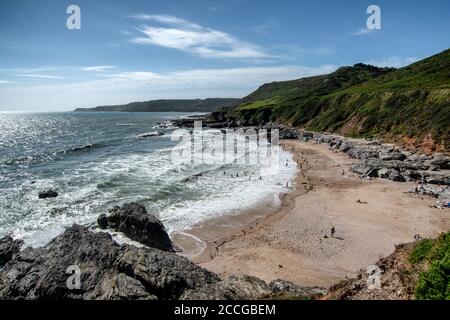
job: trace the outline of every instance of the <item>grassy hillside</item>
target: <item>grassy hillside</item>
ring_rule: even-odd
[[[333,131],[351,136],[366,137],[380,136],[391,140],[402,141],[411,145],[427,148],[431,150],[450,150],[450,49],[441,53],[400,69],[383,69],[361,64],[350,67],[339,68],[336,72],[326,75],[264,85],[244,99],[241,105],[228,112],[228,119],[243,124],[259,124],[272,121],[318,131]]]
[[[79,108],[74,111],[81,112],[111,111],[120,112],[197,112],[211,112],[217,110],[218,108],[237,105],[240,101],[239,99],[225,98],[210,98],[210,99],[174,100],[155,100],[139,102],[133,102],[125,105],[107,106],[101,106],[93,108]]]

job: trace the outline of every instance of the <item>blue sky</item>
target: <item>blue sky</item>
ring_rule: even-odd
[[[71,1],[61,0],[0,0],[0,110],[53,111],[162,98],[243,97],[265,82],[297,78],[330,72],[341,66],[364,62],[382,66],[400,67],[449,48],[450,38],[450,0],[425,1],[331,1],[280,0],[276,1],[232,0],[221,1],[191,0],[135,0],[127,1],[107,0]],[[366,28],[367,6],[375,4],[381,8],[381,30],[370,31]],[[75,4],[81,8],[81,30],[68,30],[66,7]]]

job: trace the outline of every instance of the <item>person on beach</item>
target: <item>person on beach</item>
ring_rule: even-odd
[[[331,235],[333,238],[335,234],[335,230],[336,231],[334,226],[332,226],[331,231]]]

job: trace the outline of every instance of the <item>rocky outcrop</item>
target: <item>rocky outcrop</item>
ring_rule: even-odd
[[[363,177],[369,178],[376,177],[399,182],[412,181],[416,181],[430,184],[447,186],[450,185],[450,171],[448,170],[450,163],[450,158],[441,154],[437,154],[430,156],[423,154],[407,152],[391,145],[386,145],[378,140],[370,140],[360,141],[344,138],[333,134],[323,133],[308,132],[300,130],[298,136],[302,141],[311,141],[328,144],[332,151],[345,153],[351,158],[360,160],[351,167],[351,171]]]
[[[187,300],[198,299],[240,299],[252,300],[270,297],[286,290],[278,285],[269,285],[259,279],[247,276],[230,278],[222,280],[216,275],[196,265],[187,259],[174,253],[146,247],[139,248],[128,244],[120,245],[114,241],[110,234],[102,232],[92,232],[86,227],[74,225],[43,248],[27,248],[20,252],[16,251],[0,271],[0,299],[59,300],[71,299],[100,300],[126,300],[183,299]],[[290,287],[286,289],[292,294],[303,293],[312,293],[315,297],[318,292],[296,287],[295,291]],[[8,248],[12,247],[11,239],[3,239],[2,242],[8,243]]]
[[[219,277],[197,266],[187,259],[175,254],[151,248],[139,248],[128,245],[118,245],[108,233],[93,233],[86,228],[78,225],[74,225],[44,248],[35,249],[29,248],[15,255],[13,259],[8,262],[0,272],[0,299],[48,299],[52,300],[67,299],[177,299],[187,290],[195,290],[207,285],[219,282]],[[72,265],[80,269],[80,288],[68,288],[67,282],[71,275],[68,271]]]
[[[23,241],[21,240],[15,240],[11,237],[8,236],[1,239],[0,240],[0,268],[12,259],[16,254],[20,252],[21,246],[23,245]]]
[[[145,207],[136,203],[129,203],[131,204],[126,204],[121,207],[115,207],[111,209],[109,215],[99,215],[98,222],[100,228],[105,229],[109,228],[123,233],[131,239],[148,246],[166,251],[175,251],[172,243],[166,231],[164,226],[158,218],[146,211]]]
[[[285,297],[308,298],[318,298],[323,296],[327,294],[328,290],[324,288],[318,287],[301,287],[296,285],[291,282],[279,279],[272,281],[269,285],[271,290],[275,295],[279,295],[281,298]]]
[[[53,198],[58,197],[58,193],[55,191],[51,189],[48,189],[50,190],[39,192],[38,195],[39,199]]]

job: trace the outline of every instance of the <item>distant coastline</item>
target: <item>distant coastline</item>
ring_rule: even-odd
[[[217,110],[220,108],[233,106],[239,104],[241,100],[236,98],[210,98],[206,99],[165,99],[134,102],[123,105],[99,106],[92,108],[78,108],[73,111],[75,112],[212,112]]]

